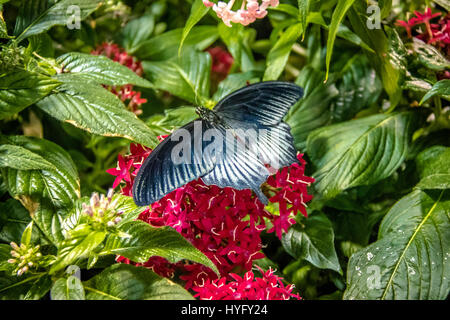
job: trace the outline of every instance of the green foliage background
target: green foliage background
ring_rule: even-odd
[[[130,199],[121,199],[127,219],[114,230],[93,230],[79,218],[81,205],[93,191],[105,193],[113,178],[104,171],[115,166],[117,153],[125,151],[131,141],[155,148],[158,134],[165,134],[195,118],[194,105],[211,106],[227,94],[251,82],[277,79],[295,82],[305,89],[305,97],[289,111],[285,121],[291,126],[296,148],[306,156],[309,173],[318,181],[312,186],[314,199],[308,206],[308,219],[301,217],[280,242],[272,235],[264,234],[266,258],[257,263],[264,268],[272,266],[307,299],[446,299],[449,292],[450,214],[449,81],[437,77],[449,69],[450,61],[434,47],[418,40],[409,39],[394,24],[397,19],[407,20],[413,11],[431,6],[445,15],[450,7],[449,1],[371,1],[381,9],[381,29],[368,29],[367,0],[285,0],[265,18],[245,27],[238,25],[229,28],[198,0],[89,1],[3,0],[0,24],[1,58],[0,84],[0,297],[4,299],[38,299],[50,296],[55,299],[182,299],[193,298],[183,288],[143,268],[113,264],[112,259],[117,252],[136,261],[146,261],[151,255],[161,255],[175,261],[186,259],[213,266],[208,259],[170,228],[158,230],[132,220],[143,208],[136,208]],[[37,245],[56,260],[45,271],[20,277],[12,276],[8,262],[11,241]],[[126,68],[105,58],[88,55],[105,40],[117,43],[143,62],[144,78],[140,78]],[[134,83],[148,100],[139,119],[127,110],[121,101],[100,85],[121,85]],[[230,74],[220,84],[211,75],[211,56],[203,50],[214,44],[225,46],[235,59]],[[80,29],[67,30],[65,13],[69,5],[79,5],[83,19]],[[91,271],[91,279],[82,281],[63,270],[72,263]],[[120,238],[120,231],[129,234],[132,238]]]

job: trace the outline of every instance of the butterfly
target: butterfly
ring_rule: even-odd
[[[132,191],[134,202],[140,206],[152,204],[174,190],[199,177],[207,185],[216,185],[222,188],[229,187],[240,190],[245,189],[252,189],[262,203],[267,204],[268,200],[261,190],[261,186],[267,179],[271,173],[269,169],[274,170],[290,165],[298,161],[289,125],[282,121],[292,105],[303,97],[303,89],[293,83],[277,81],[265,81],[246,86],[226,96],[212,110],[202,107],[195,108],[199,118],[178,129],[160,143],[144,161],[135,178]]]

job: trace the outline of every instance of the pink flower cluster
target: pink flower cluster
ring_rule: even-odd
[[[207,0],[203,0],[203,4],[208,7],[212,7],[215,12],[220,19],[229,27],[231,27],[231,22],[235,23],[239,23],[245,26],[249,24],[254,22],[256,19],[263,18],[267,15],[267,10],[268,6],[275,7],[279,5],[279,0],[262,0],[260,4],[258,0],[242,0],[241,8],[236,11],[232,10],[235,0],[231,0],[227,3],[223,1],[219,1],[217,4],[211,1]]]
[[[433,14],[429,7],[423,14],[415,10],[415,16],[407,21],[398,20],[396,24],[406,29],[408,35],[411,39],[413,36],[413,32],[416,32],[415,37],[435,46],[442,49],[447,56],[450,57],[450,13],[440,19],[437,23],[433,23],[432,20],[441,16],[440,12]],[[422,26],[425,28],[414,28],[418,26]]]
[[[195,296],[202,300],[289,300],[290,298],[301,299],[298,294],[293,294],[292,291],[294,287],[292,284],[285,287],[281,280],[283,279],[275,275],[273,270],[270,269],[265,272],[260,268],[258,267],[262,275],[262,278],[255,277],[252,271],[247,272],[243,277],[232,273],[229,275],[234,281],[227,282],[228,277],[224,277],[211,281],[209,278],[204,285],[196,287],[193,290],[198,293],[193,296]]]
[[[266,192],[271,193],[270,201],[279,205],[281,215],[274,215],[267,211],[251,190],[235,190],[231,188],[220,188],[214,185],[205,185],[200,178],[177,189],[151,205],[151,209],[145,210],[138,218],[156,227],[169,226],[174,228],[215,263],[221,275],[225,276],[232,272],[243,272],[251,270],[254,260],[263,258],[261,232],[266,229],[269,222],[274,226],[267,232],[275,231],[279,238],[295,221],[294,217],[299,212],[306,215],[305,203],[313,198],[305,189],[314,179],[304,175],[305,162],[300,154],[298,158],[300,162],[284,168],[268,179]],[[181,273],[180,279],[184,280],[186,289],[196,288],[218,277],[208,268],[199,264],[192,264],[185,261],[173,264],[160,257],[152,257],[145,263],[139,265],[147,267],[164,277],[173,277],[176,271]],[[121,190],[122,194],[131,196],[133,181],[145,158],[151,153],[151,149],[139,145],[131,144],[129,155],[118,157],[118,167],[106,171],[116,177],[113,187],[117,187],[123,180],[125,184]],[[133,263],[127,259],[119,257],[117,262]]]
[[[95,50],[91,52],[91,54],[98,55],[103,55],[109,58],[114,61],[119,63],[125,66],[134,71],[137,75],[142,76],[143,72],[143,69],[140,61],[139,61],[132,56],[128,54],[125,50],[121,48],[116,44],[104,43]],[[137,91],[133,91],[133,86],[129,84],[124,86],[116,87],[107,87],[110,91],[116,95],[126,104],[128,109],[138,115],[142,113],[142,110],[139,109],[142,104],[148,101],[145,99],[141,98],[141,92]]]

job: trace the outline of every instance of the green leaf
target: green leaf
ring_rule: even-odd
[[[51,289],[51,300],[85,300],[85,292],[83,286],[81,282],[77,277],[73,276],[69,276],[68,278],[61,278],[56,281],[53,285]]]
[[[49,290],[48,283],[48,277],[47,279],[45,287],[41,280],[43,276],[42,274],[34,275],[28,275],[26,274],[19,277],[15,275],[5,275],[4,273],[0,273],[0,300],[24,300],[25,298],[30,299],[39,299]],[[30,294],[28,292],[33,290]],[[51,280],[50,283],[51,286]]]
[[[251,83],[258,82],[261,76],[260,72],[254,71],[247,71],[249,72],[242,73],[230,74],[223,80],[219,83],[218,88],[212,98],[216,102],[218,102],[226,96],[239,89],[247,85],[247,82]]]
[[[0,240],[8,243],[13,242],[20,243],[21,237],[26,227],[30,223],[31,219],[28,212],[17,200],[13,199],[9,199],[5,202],[0,203]]]
[[[315,129],[328,125],[330,122],[331,116],[330,105],[333,100],[338,96],[339,92],[333,84],[329,83],[325,84],[319,83],[309,94],[300,100],[300,102],[294,105],[289,112],[285,120],[291,127],[291,133],[294,138],[294,144],[298,150],[305,150],[307,137]]]
[[[37,104],[42,110],[59,120],[67,122],[79,128],[95,134],[106,136],[122,137],[153,148],[159,143],[155,134],[133,113],[127,110],[124,105],[118,97],[98,85],[81,81],[72,75],[68,74],[61,78],[65,83],[59,88],[59,92],[48,96],[42,100]]]
[[[55,25],[66,25],[70,20],[71,15],[69,10],[71,6],[77,6],[80,10],[80,14],[79,18],[83,20],[99,7],[102,0],[62,0],[49,6],[43,13],[36,16],[30,24],[21,30],[23,28],[15,29],[15,34],[18,35],[17,42],[19,42],[32,35],[36,35],[48,30]],[[42,1],[30,1],[29,6],[34,5],[37,3],[42,6]],[[21,31],[20,36],[17,31]]]
[[[450,62],[433,46],[426,43],[421,40],[414,37],[412,46],[414,51],[417,53],[418,57],[420,63],[431,70],[442,71],[450,67]]]
[[[353,4],[355,0],[339,0],[337,6],[334,10],[331,23],[329,29],[329,33],[327,43],[326,67],[326,80],[328,80],[329,73],[332,54],[335,41],[336,37],[339,27],[347,12]]]
[[[122,45],[126,50],[128,52],[132,52],[136,50],[141,43],[149,38],[153,31],[155,23],[155,19],[154,15],[150,14],[145,14],[139,18],[131,20],[121,31],[122,41]]]
[[[163,257],[174,263],[183,259],[187,259],[204,265],[210,268],[215,272],[219,274],[215,265],[201,252],[197,249],[184,238],[174,229],[170,227],[153,227],[142,221],[131,221],[123,225],[119,230],[132,236],[128,238],[122,238],[118,236],[109,236],[103,249],[100,254],[114,254],[123,256],[140,263],[146,262],[152,256],[158,256]]]
[[[247,72],[256,69],[255,62],[252,51],[250,47],[250,41],[256,37],[255,30],[250,28],[246,28],[240,24],[233,24],[231,28],[227,26],[223,23],[218,24],[218,31],[221,39],[226,45],[228,50],[234,58],[233,66],[240,67],[242,72]]]
[[[348,285],[344,295],[344,299],[367,299],[400,300],[410,299],[417,300],[427,300],[444,299],[448,298],[450,265],[448,261],[450,246],[448,240],[450,236],[450,227],[448,215],[450,208],[450,195],[448,190],[423,191],[416,189],[394,205],[382,221],[379,232],[379,240],[352,256],[349,263],[347,278]]]
[[[177,54],[181,40],[183,29],[181,28],[169,31],[145,41],[141,43],[135,51],[129,52],[141,60],[160,61],[175,58]],[[183,45],[185,50],[189,51],[193,49],[198,50],[204,50],[217,40],[218,37],[217,26],[206,26],[193,27],[186,38]]]
[[[196,104],[205,103],[209,95],[210,81],[211,59],[209,53],[201,52],[191,51],[182,55],[179,59],[168,61],[143,61],[143,67],[147,76],[154,84],[156,88],[170,92],[170,93],[183,99]]]
[[[425,189],[450,189],[450,147],[434,146],[421,152],[416,159],[416,165],[421,179],[417,186],[418,188]]]
[[[68,208],[72,206],[75,201],[80,195],[80,188],[77,170],[75,165],[65,150],[48,140],[22,136],[11,136],[7,138],[7,144],[13,144],[26,149],[46,159],[50,163],[56,168],[52,169],[30,170],[20,170],[12,168],[3,168],[1,172],[9,192],[14,198],[19,199],[32,216],[37,208],[39,202],[46,199],[56,208]]]
[[[71,232],[71,236],[69,237],[63,242],[58,251],[58,259],[51,267],[49,274],[53,274],[61,269],[62,269],[79,259],[87,258],[91,252],[95,249],[102,243],[106,236],[106,232],[93,230],[87,225],[80,225]]]
[[[407,153],[410,141],[414,114],[405,112],[393,114],[381,114],[337,124],[316,130],[309,135],[307,142],[308,154],[315,165],[320,169],[313,175],[316,179],[315,188],[326,198],[333,198],[342,191],[352,187],[364,185],[369,185],[388,177],[401,165]]]
[[[166,278],[162,278],[148,269],[125,264],[115,264],[89,280],[83,283],[86,293],[86,300],[190,300],[194,298],[185,289]]]
[[[190,14],[183,29],[180,43],[178,51],[178,55],[180,56],[182,51],[183,44],[192,28],[207,14],[210,8],[204,5],[202,0],[195,0],[191,8]]]
[[[32,233],[33,229],[33,222],[31,221],[27,226],[24,231],[22,235],[20,243],[26,245],[24,246],[29,246],[31,242]]]
[[[450,94],[450,80],[448,79],[444,79],[434,84],[430,91],[427,92],[420,102],[420,106],[421,105],[432,97],[437,96],[435,95],[442,96],[449,96]]]
[[[448,0],[433,0],[434,2],[438,4],[444,8],[448,11],[450,11],[450,1]]]
[[[273,80],[277,80],[283,71],[287,62],[289,55],[291,51],[292,47],[297,40],[301,34],[303,30],[301,23],[297,23],[288,27],[268,53],[266,63],[267,67],[265,71],[263,81]]]
[[[34,205],[33,210],[34,210],[32,216],[33,220],[42,232],[51,243],[57,247],[59,247],[64,240],[63,229],[63,220],[67,217],[68,213],[67,209],[63,209],[57,208],[50,203],[46,200],[41,200],[40,203],[32,204]]]
[[[342,272],[337,256],[334,245],[334,232],[330,221],[324,213],[314,213],[306,219],[301,219],[301,221],[290,227],[288,232],[282,239],[283,246],[290,255],[297,259],[302,259],[306,260],[318,268],[325,269],[330,269],[340,273]]]
[[[60,82],[55,79],[50,78],[46,76],[25,71],[18,71],[0,77],[0,120],[19,112],[46,96],[54,89],[60,85]]]
[[[142,87],[150,88],[154,87],[150,82],[138,76],[137,74],[127,67],[104,56],[99,56],[74,52],[71,52],[63,55],[57,58],[56,62],[61,65],[65,72],[69,71],[78,76],[89,81],[93,81],[100,84],[115,86],[120,86],[130,84]]]
[[[304,35],[306,31],[308,25],[308,21],[307,20],[310,10],[311,2],[313,1],[309,0],[298,0],[299,16],[300,21],[302,26],[302,34]]]
[[[15,145],[5,144],[0,146],[0,167],[8,167],[20,170],[56,169],[54,165],[49,162],[43,157],[38,154],[31,151],[25,148]]]

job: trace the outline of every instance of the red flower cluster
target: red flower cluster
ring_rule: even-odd
[[[109,58],[114,61],[119,63],[125,66],[134,71],[137,75],[142,76],[143,70],[141,63],[132,56],[127,53],[124,49],[120,48],[117,44],[104,43],[95,50],[91,52],[91,54],[98,55],[103,55]],[[116,95],[126,104],[128,109],[138,115],[142,113],[139,107],[148,100],[141,98],[141,92],[137,91],[133,91],[133,86],[129,84],[124,86],[116,87],[107,87],[110,91]]]
[[[268,232],[275,231],[280,238],[290,225],[295,223],[294,216],[299,212],[306,215],[305,203],[313,198],[307,192],[306,186],[315,180],[304,175],[305,162],[300,154],[298,158],[300,162],[284,168],[268,179],[267,189],[274,195],[268,200],[280,206],[280,215],[274,215],[267,211],[251,190],[235,190],[231,188],[220,188],[214,185],[205,185],[201,179],[195,180],[177,189],[151,205],[151,209],[145,210],[138,218],[154,226],[171,226],[214,262],[222,276],[233,272],[250,271],[254,260],[264,258],[260,233],[267,228],[266,224],[269,220],[273,226]],[[181,273],[180,279],[186,282],[185,287],[188,289],[197,287],[217,277],[212,271],[202,265],[183,262],[172,264],[160,257],[152,257],[145,263],[139,265],[150,268],[162,276],[172,277],[177,270]],[[114,188],[123,180],[125,184],[121,191],[124,195],[131,196],[133,181],[145,158],[151,153],[150,149],[132,143],[129,155],[123,157],[119,155],[118,168],[110,169],[106,171],[115,176]],[[127,258],[119,257],[118,262],[131,263]]]
[[[230,274],[230,277],[235,280],[227,283],[227,277],[211,281],[208,279],[204,285],[196,287],[193,290],[197,292],[194,296],[204,300],[289,300],[290,298],[301,299],[298,294],[293,294],[292,291],[294,287],[293,285],[284,286],[282,279],[274,274],[274,271],[270,269],[266,272],[258,267],[262,275],[262,278],[255,278],[253,271],[248,272],[242,277],[235,274]]]
[[[212,58],[212,68],[213,76],[217,77],[218,82],[226,78],[234,61],[234,60],[230,53],[229,53],[221,47],[217,46],[218,47],[212,47],[207,50]]]
[[[442,18],[436,23],[432,23],[432,20],[441,16],[440,12],[433,14],[430,8],[429,8],[423,13],[416,11],[414,17],[407,21],[398,20],[396,24],[406,29],[409,37],[413,38],[413,30],[417,33],[415,37],[423,41],[441,48],[448,57],[450,57],[450,14]],[[423,26],[423,28],[413,28],[417,26]]]

